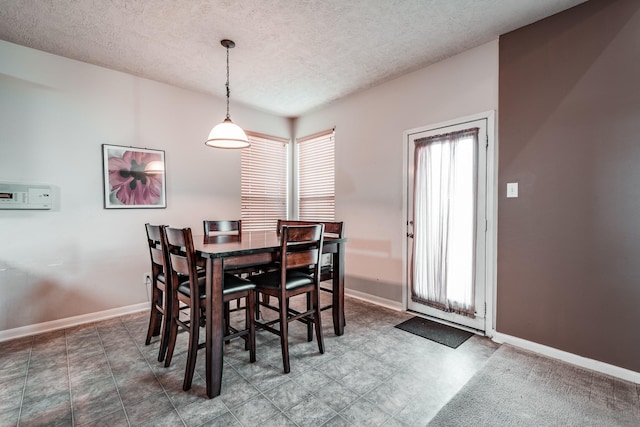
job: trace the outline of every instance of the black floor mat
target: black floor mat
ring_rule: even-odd
[[[456,348],[473,335],[473,333],[418,317],[414,317],[395,326],[395,327],[452,348]]]

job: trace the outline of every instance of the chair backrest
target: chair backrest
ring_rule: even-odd
[[[165,231],[169,265],[167,269],[170,274],[173,285],[176,289],[181,284],[188,280],[190,284],[190,291],[192,306],[197,305],[200,298],[200,293],[198,285],[197,266],[197,259],[194,248],[191,228],[185,228],[182,229],[167,227]]]
[[[342,221],[338,222],[320,221],[287,220],[278,219],[277,226],[277,231],[279,234],[281,229],[283,225],[291,226],[310,225],[319,224],[323,224],[325,228],[324,229],[324,235],[342,238],[343,236],[344,223]]]
[[[324,225],[324,235],[339,238],[343,238],[344,224],[342,221],[338,222],[320,221],[290,220],[286,220],[278,219],[277,224],[277,233],[280,234],[282,226],[298,226],[320,224]],[[332,256],[331,254],[323,254],[321,265],[324,265],[328,269],[326,275],[331,274]],[[329,278],[331,276],[326,276],[322,280]]]
[[[241,228],[241,220],[204,220],[203,223],[205,237],[213,233],[215,235],[226,235],[235,234],[240,235],[242,231]]]
[[[152,275],[155,279],[160,274],[165,273],[167,266],[167,256],[165,236],[164,231],[166,227],[165,225],[154,225],[147,223],[145,224],[152,269]]]
[[[282,268],[283,284],[285,279],[286,270],[304,267],[313,267],[314,277],[314,282],[319,283],[319,273],[323,242],[324,225],[315,223],[311,225],[289,226],[285,225],[281,227],[280,245],[280,264]]]

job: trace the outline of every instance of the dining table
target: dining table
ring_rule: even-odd
[[[220,395],[223,364],[224,339],[223,300],[223,279],[225,270],[249,267],[258,268],[262,265],[272,264],[277,258],[280,247],[280,235],[275,231],[244,231],[239,235],[232,236],[226,235],[194,236],[194,250],[205,261],[206,275],[205,281],[206,291],[206,326],[205,330],[206,362],[206,393],[209,399]],[[323,240],[323,253],[332,254],[333,276],[332,308],[334,331],[336,335],[344,335],[344,262],[346,237],[325,236]]]

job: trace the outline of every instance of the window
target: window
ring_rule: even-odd
[[[242,150],[241,159],[241,216],[243,230],[274,230],[278,219],[288,219],[292,217],[303,220],[333,221],[335,217],[335,157],[334,130],[329,130],[298,139],[294,150],[286,139],[255,133],[247,132],[251,147]],[[290,196],[289,176],[296,184],[296,196]],[[289,151],[293,151],[295,162],[289,160]],[[292,211],[294,216],[290,215],[290,202],[295,201]]]
[[[288,140],[281,138],[247,132],[251,147],[242,150],[241,159],[241,217],[243,230],[272,230],[276,228],[277,219],[287,218],[288,207],[287,203],[288,175]]]
[[[297,139],[298,168],[297,172],[298,194],[298,219],[305,220],[334,221],[335,217],[335,146],[334,129],[306,137]]]

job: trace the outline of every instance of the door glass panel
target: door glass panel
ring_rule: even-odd
[[[413,225],[413,238],[410,242],[410,294],[409,309],[452,322],[479,329],[484,329],[484,312],[477,309],[484,304],[484,281],[483,277],[484,251],[484,227],[480,228],[484,221],[484,210],[485,178],[484,165],[486,157],[479,148],[486,132],[484,121],[480,121],[421,132],[410,137],[411,171],[409,223]]]

